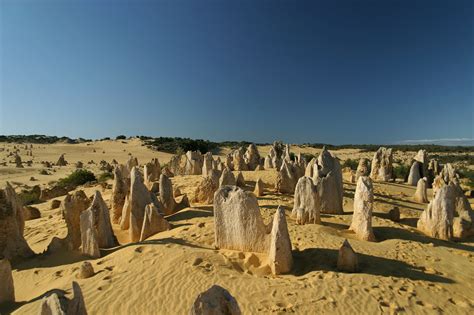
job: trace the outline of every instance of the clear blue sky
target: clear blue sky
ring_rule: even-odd
[[[474,1],[216,1],[85,1],[18,1],[0,0],[1,69],[0,134],[43,134],[74,137],[97,138],[122,134],[131,135],[176,136],[217,140],[243,140],[267,142],[277,139],[290,142],[361,143],[390,143],[407,139],[474,138],[474,37]]]

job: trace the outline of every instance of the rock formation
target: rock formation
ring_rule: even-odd
[[[280,274],[289,272],[291,269],[293,264],[291,240],[289,236],[285,214],[284,209],[280,206],[279,206],[274,216],[272,229],[271,232],[270,244],[269,253],[269,263],[273,274]]]
[[[203,161],[202,174],[203,176],[207,176],[212,169],[214,168],[213,166],[214,162],[213,157],[211,152],[207,152],[203,157]]]
[[[223,171],[219,180],[219,187],[221,187],[225,185],[232,185],[230,186],[236,185],[236,180],[233,173],[231,172],[229,168],[225,168]]]
[[[143,221],[143,224],[140,237],[140,241],[143,241],[149,237],[157,233],[170,229],[170,224],[162,217],[157,208],[152,204],[148,204],[145,209],[145,213]]]
[[[244,158],[249,170],[255,170],[256,168],[260,163],[260,155],[257,148],[255,144],[251,143],[248,147],[246,152]]]
[[[233,166],[235,171],[247,171],[248,169],[248,167],[245,161],[243,154],[241,150],[234,150],[232,155],[233,159]]]
[[[264,185],[261,179],[259,177],[256,182],[254,190],[254,194],[258,197],[263,196],[264,194]]]
[[[21,157],[17,154],[15,156],[15,163],[17,168],[23,168]]]
[[[5,259],[0,259],[0,279],[1,283],[0,288],[0,305],[7,302],[15,302],[15,296],[14,285],[11,266],[9,260]]]
[[[297,181],[298,180],[297,175],[292,165],[285,160],[284,160],[280,169],[277,175],[276,186],[276,191],[280,193],[286,193],[290,194],[294,193]]]
[[[72,194],[68,194],[63,201],[60,206],[62,215],[66,223],[68,232],[65,240],[68,248],[71,250],[74,250],[79,248],[81,244],[81,232],[80,217],[82,212],[88,209],[91,202],[84,192],[82,190],[78,190]]]
[[[76,276],[79,279],[84,279],[89,278],[95,275],[94,269],[91,263],[87,261],[85,261],[80,265],[79,270]]]
[[[342,172],[339,160],[326,149],[324,146],[323,149],[317,160],[316,164],[314,164],[313,178],[313,182],[317,187],[320,203],[320,213],[343,214],[343,189]]]
[[[359,161],[358,166],[356,172],[356,181],[358,181],[359,177],[364,176],[369,176],[370,174],[370,163],[369,159],[365,158],[361,158]]]
[[[80,217],[81,235],[82,251],[83,253],[92,257],[97,257],[98,252],[100,256],[99,248],[109,248],[117,246],[118,244],[117,240],[114,234],[110,220],[110,216],[109,211],[99,191],[96,191],[91,205],[87,210],[81,213]]]
[[[208,204],[212,204],[213,202],[214,194],[218,188],[219,186],[218,182],[214,181],[211,176],[207,176],[202,179],[202,180],[197,188],[196,188],[193,201],[199,203]]]
[[[451,240],[453,237],[453,221],[455,206],[455,193],[456,195],[454,184],[450,183],[445,185],[439,189],[431,201],[421,215],[417,223],[417,228],[424,233],[431,237],[447,240]]]
[[[202,174],[202,170],[203,158],[202,154],[198,151],[188,151],[185,156],[186,160],[184,171],[185,176],[186,175],[198,175]]]
[[[18,258],[23,258],[31,256],[35,253],[31,250],[23,236],[25,224],[23,214],[23,207],[12,186],[7,182],[5,189],[0,189],[0,257],[6,258],[10,260]]]
[[[53,293],[43,298],[41,306],[40,315],[87,315],[87,311],[80,286],[74,280],[72,283],[73,299],[70,300],[63,295],[58,295],[58,293]]]
[[[320,216],[320,203],[319,196],[317,192],[317,188],[314,184],[311,178],[304,176],[299,179],[295,189],[294,202],[294,206],[292,212],[293,217],[297,218],[298,224],[314,223],[319,224],[321,223]]]
[[[173,191],[172,183],[169,178],[162,174],[160,177],[160,186],[159,199],[163,206],[164,215],[170,215],[190,206],[189,201],[186,195],[184,195],[179,203],[176,202],[174,198]]]
[[[244,188],[246,185],[245,179],[244,178],[242,172],[239,172],[235,180],[236,181],[236,185],[239,187]]]
[[[371,166],[371,170],[370,177],[375,181],[388,181],[392,180],[393,176],[393,168],[392,164],[393,162],[392,149],[390,148],[380,147],[374,155]]]
[[[64,154],[62,154],[59,158],[56,164],[58,166],[65,166],[69,163],[65,160]]]
[[[144,181],[147,183],[151,183],[159,180],[159,178],[161,174],[161,166],[158,159],[157,158],[153,158],[150,162],[145,164],[144,167]]]
[[[41,214],[38,208],[31,206],[24,206],[23,208],[24,220],[26,221],[36,219],[41,217]]]
[[[122,215],[122,212],[126,197],[128,194],[129,189],[128,184],[128,180],[125,179],[119,167],[115,166],[113,171],[114,179],[112,189],[111,202],[112,222],[118,224]]]
[[[313,178],[312,177],[314,176],[314,165],[317,164],[317,160],[316,158],[312,158],[310,162],[306,165],[305,172],[304,176]]]
[[[354,197],[354,208],[352,221],[351,225],[349,229],[354,231],[358,238],[368,241],[375,241],[375,237],[373,233],[372,226],[372,219],[373,195],[373,189],[372,180],[366,176],[362,176],[358,180]]]
[[[283,208],[279,208],[274,216],[272,228],[264,224],[255,195],[250,192],[247,192],[236,186],[223,186],[215,193],[214,200],[215,244],[219,248],[236,250],[257,252],[269,254],[269,260],[273,271],[277,273],[288,271],[291,266],[292,258],[287,256],[291,256],[291,242],[290,242]]]
[[[414,196],[414,200],[417,202],[422,203],[428,203],[427,190],[427,181],[426,177],[424,178],[420,178],[418,181],[416,191]]]
[[[225,289],[217,285],[214,285],[205,292],[199,294],[194,302],[189,315],[241,315],[241,311],[237,302],[233,296]]]
[[[349,243],[346,238],[343,243],[339,250],[338,255],[337,268],[339,271],[352,273],[358,271],[358,260],[357,255]]]
[[[168,170],[174,175],[183,175],[184,173],[184,171],[182,167],[181,166],[181,156],[179,155],[173,155],[170,160],[166,169],[170,169]],[[167,176],[170,177],[169,174],[166,174],[163,168],[162,173],[163,173]]]
[[[407,184],[412,186],[416,186],[419,181],[422,177],[421,171],[422,165],[420,162],[416,161],[414,161],[410,169],[408,178],[407,183]]]
[[[131,172],[130,187],[129,195],[126,198],[123,206],[120,224],[122,230],[126,230],[130,228],[131,216],[132,210],[134,214],[134,222],[136,223],[133,228],[133,232],[130,231],[132,241],[137,242],[139,239],[143,222],[143,218],[146,205],[152,202],[150,193],[144,183],[140,173],[137,167],[134,167]]]

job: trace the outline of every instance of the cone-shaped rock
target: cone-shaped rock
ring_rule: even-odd
[[[273,274],[280,274],[289,272],[292,269],[293,261],[291,249],[292,249],[291,242],[288,231],[284,208],[279,206],[274,216],[273,220],[273,224],[271,233],[269,253],[269,263]]]
[[[369,176],[370,174],[370,163],[369,159],[365,158],[361,158],[359,161],[358,166],[356,172],[356,182],[360,176]]]
[[[246,185],[245,180],[242,173],[243,172],[239,172],[235,180],[236,181],[236,185],[239,187],[244,188]]]
[[[226,186],[224,185],[229,185],[231,186],[236,185],[236,180],[234,175],[230,169],[229,168],[225,168],[223,171],[219,180],[219,187]]]
[[[73,250],[78,249],[81,244],[80,216],[83,211],[87,210],[91,202],[84,192],[85,191],[79,190],[71,194],[67,194],[65,198],[61,203],[60,207],[63,217],[66,222],[68,233],[66,237],[66,241],[68,248]]]
[[[190,206],[189,201],[186,195],[184,195],[179,203],[175,201],[173,193],[173,188],[171,180],[166,176],[163,173],[160,177],[160,190],[159,194],[160,198],[159,199],[163,206],[164,215],[169,215],[177,212],[185,208]]]
[[[337,268],[339,271],[348,272],[357,272],[358,270],[358,260],[357,255],[349,243],[346,238],[343,243],[339,250],[338,255]]]
[[[0,289],[0,304],[8,302],[14,302],[15,300],[14,282],[13,281],[12,272],[10,262],[6,259],[0,259],[0,282],[1,280]]]
[[[162,216],[157,209],[154,204],[148,204],[145,209],[145,213],[140,239],[142,241],[151,236],[157,233],[170,229],[169,223]]]
[[[263,181],[259,178],[258,178],[255,185],[254,194],[258,197],[263,196],[264,194],[264,186]]]
[[[282,165],[278,173],[276,183],[276,190],[281,193],[286,193],[290,194],[294,193],[297,181],[297,177],[296,173],[291,165],[285,160],[284,160]]]
[[[393,177],[393,168],[392,164],[393,162],[392,149],[390,148],[380,147],[374,155],[372,162],[370,176],[372,180],[379,181],[390,181]]]
[[[111,204],[112,218],[113,223],[119,223],[121,218],[122,212],[126,197],[128,194],[128,181],[124,178],[119,166],[115,166],[113,172],[114,176],[114,180],[112,188]]]
[[[205,176],[202,180],[196,189],[193,201],[199,203],[208,204],[212,204],[213,202],[214,194],[218,188],[218,183],[217,183],[209,176]]]
[[[421,170],[422,165],[420,162],[416,161],[414,161],[410,169],[409,175],[408,177],[407,184],[412,186],[416,186],[420,179],[422,178],[421,175],[420,168]]]

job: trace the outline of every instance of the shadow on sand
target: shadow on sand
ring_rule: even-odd
[[[377,276],[390,277],[407,278],[413,280],[421,280],[433,282],[448,283],[454,283],[454,281],[448,278],[423,272],[422,268],[416,267],[401,261],[380,257],[358,253],[360,273],[369,274]],[[338,250],[333,249],[315,248],[311,248],[301,251],[293,251],[294,264],[292,272],[295,276],[301,276],[313,271],[332,271],[337,272],[336,268],[338,255]]]

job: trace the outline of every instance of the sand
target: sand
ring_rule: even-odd
[[[375,183],[374,232],[378,242],[359,241],[347,229],[350,225],[355,184],[344,181],[344,215],[322,215],[322,225],[297,225],[290,216],[294,196],[277,194],[272,190],[277,173],[273,170],[243,172],[248,190],[252,190],[256,179],[260,177],[267,186],[267,195],[258,198],[264,219],[269,223],[278,205],[285,205],[289,231],[293,246],[294,268],[289,275],[271,276],[264,255],[215,249],[212,205],[195,204],[191,207],[168,217],[173,229],[153,236],[141,243],[128,244],[128,232],[120,231],[118,225],[113,228],[122,246],[103,251],[103,258],[89,260],[77,253],[65,252],[38,256],[12,266],[17,302],[0,309],[1,313],[25,314],[38,313],[42,296],[53,290],[64,290],[70,297],[72,280],[81,285],[89,314],[187,314],[196,296],[214,284],[222,285],[236,298],[244,314],[268,313],[327,314],[371,314],[388,313],[433,314],[439,313],[466,314],[474,311],[474,238],[462,242],[449,242],[432,239],[421,234],[416,229],[416,220],[426,205],[410,200],[416,188],[398,183]],[[46,159],[55,162],[62,152],[68,162],[95,160],[98,164],[100,160],[125,162],[130,151],[142,164],[157,156],[163,164],[171,155],[153,151],[143,146],[139,140],[117,141],[102,141],[91,144],[59,144],[34,146],[35,163]],[[53,236],[65,237],[66,227],[57,209],[51,210],[49,201],[35,206],[41,210],[42,218],[26,222],[25,237],[34,251],[41,254]],[[52,175],[37,175],[42,166],[35,164],[31,168],[17,169],[9,163],[8,167],[0,167],[0,188],[8,180],[16,183],[45,185],[50,181],[63,177],[74,169],[73,165],[60,168]],[[346,237],[359,255],[361,272],[354,274],[336,272],[337,250]],[[202,176],[179,176],[172,179],[174,185],[191,197]],[[91,262],[97,274],[87,279],[76,279],[76,272],[84,259]],[[83,188],[89,197],[98,188],[107,202],[112,190],[96,186]],[[397,223],[388,220],[387,212],[396,205],[401,210],[401,221]],[[356,151],[334,152],[339,157],[359,158]],[[249,255],[256,255],[259,262],[252,267],[245,263]],[[259,147],[260,152],[263,156],[269,147]],[[304,151],[315,154],[320,150],[312,149]],[[31,176],[37,177],[38,181],[29,182]],[[95,166],[85,165],[97,172]],[[371,157],[373,153],[359,153]],[[291,151],[298,152],[299,148],[293,147]],[[6,153],[0,152],[0,159]]]

